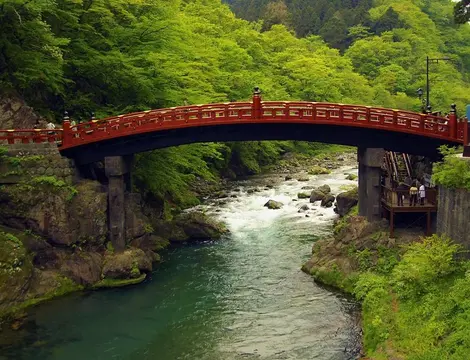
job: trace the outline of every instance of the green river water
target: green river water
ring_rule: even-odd
[[[328,232],[335,216],[332,209],[324,209],[315,204],[306,214],[298,213],[297,209],[309,201],[292,201],[302,186],[329,183],[336,194],[342,184],[352,184],[345,179],[344,173],[357,171],[352,169],[340,169],[333,174],[311,179],[309,183],[279,182],[270,190],[260,184],[277,183],[274,177],[259,178],[234,184],[233,193],[237,195],[225,204],[208,203],[203,208],[226,222],[232,234],[218,243],[209,243],[171,249],[163,255],[164,260],[145,283],[133,287],[76,294],[51,301],[32,309],[26,326],[0,347],[0,359],[36,360],[127,359],[154,359],[158,360],[191,359],[215,360],[222,359],[322,359],[340,360],[357,359],[359,329],[356,324],[357,310],[354,303],[315,284],[311,277],[300,271],[301,264],[308,259],[314,239]],[[263,204],[270,198],[282,201],[285,205],[280,211],[264,209]],[[250,188],[258,188],[262,191],[250,194],[245,191]]]

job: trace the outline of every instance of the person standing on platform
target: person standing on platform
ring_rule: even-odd
[[[409,190],[410,198],[410,206],[416,206],[418,201],[418,189],[416,183],[417,182],[413,182]]]
[[[419,190],[419,201],[420,205],[425,205],[425,202],[426,192],[424,183],[420,185]]]
[[[404,201],[405,195],[408,189],[408,187],[402,182],[400,182],[399,185],[396,190],[397,190],[397,194],[398,206],[404,206]]]

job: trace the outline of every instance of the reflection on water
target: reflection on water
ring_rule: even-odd
[[[232,233],[227,239],[215,244],[204,244],[173,249],[164,255],[165,260],[145,283],[129,288],[100,291],[58,299],[35,308],[26,327],[18,333],[0,335],[0,359],[169,359],[330,359],[334,360],[355,359],[352,347],[357,334],[354,324],[354,304],[317,286],[311,278],[299,270],[302,263],[308,258],[314,239],[327,232],[335,215],[332,210],[313,205],[307,213],[310,217],[296,210],[308,200],[293,201],[302,186],[328,183],[337,194],[340,185],[352,183],[344,180],[343,169],[335,174],[312,179],[309,183],[285,182],[273,188],[249,194],[245,190],[254,186],[255,180],[237,184],[243,190],[225,206],[205,205],[205,209],[226,221]],[[285,206],[280,211],[269,210],[262,205],[270,198],[283,202]]]

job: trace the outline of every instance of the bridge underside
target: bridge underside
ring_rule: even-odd
[[[360,127],[350,127],[330,125],[265,123],[266,124],[242,124],[192,127],[160,131],[117,138],[92,144],[87,144],[62,151],[63,155],[72,157],[80,164],[86,164],[101,160],[108,156],[122,156],[162,148],[200,142],[258,141],[265,140],[290,140],[307,141],[354,146],[364,148],[382,148],[393,151],[425,156],[435,159],[439,156],[437,149],[442,144],[457,145],[444,140],[404,133]]]

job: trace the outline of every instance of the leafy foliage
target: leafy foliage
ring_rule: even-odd
[[[470,263],[459,255],[461,247],[453,243],[450,239],[434,235],[419,242],[409,245],[400,261],[388,262],[390,266],[389,271],[385,272],[370,270],[360,274],[355,284],[355,296],[363,302],[364,345],[368,356],[372,358],[386,358],[384,354],[400,353],[405,359],[443,359],[462,360],[467,358],[470,350],[468,317],[470,316],[470,303],[468,299],[470,294]]]
[[[458,156],[459,151],[454,148],[449,148],[445,146],[440,147],[440,151],[443,157],[443,161],[433,164],[433,175],[432,177],[434,182],[447,188],[451,188],[455,189],[459,188],[464,189],[470,189],[470,162]]]

